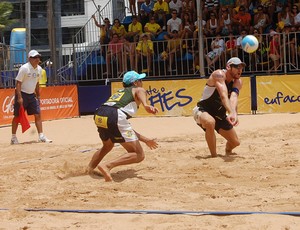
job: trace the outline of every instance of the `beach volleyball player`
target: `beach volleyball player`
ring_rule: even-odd
[[[114,94],[102,105],[97,109],[94,118],[95,123],[98,129],[99,135],[102,141],[103,145],[101,149],[95,152],[89,164],[88,170],[90,174],[97,166],[106,181],[113,181],[110,172],[111,169],[117,166],[138,163],[144,159],[144,152],[142,147],[140,141],[144,142],[150,149],[154,149],[158,147],[158,145],[155,140],[146,137],[133,130],[128,120],[130,118],[136,113],[139,106],[141,104],[149,114],[154,114],[158,113],[158,109],[152,106],[147,104],[146,91],[143,87],[142,79],[147,75],[145,73],[139,74],[134,71],[125,72],[123,79],[123,86],[125,87]],[[100,163],[106,154],[110,152],[114,147],[114,143],[120,143],[127,152],[119,157],[115,159],[102,163]]]
[[[194,118],[196,122],[205,132],[206,141],[212,157],[217,157],[216,139],[215,130],[227,140],[225,151],[226,155],[232,154],[232,150],[240,144],[235,129],[232,127],[238,125],[238,118],[237,114],[238,100],[239,93],[242,87],[242,82],[240,78],[244,67],[245,67],[245,63],[241,61],[238,57],[234,57],[229,59],[226,65],[226,69],[218,69],[213,72],[208,79],[203,92],[202,97],[193,110]]]

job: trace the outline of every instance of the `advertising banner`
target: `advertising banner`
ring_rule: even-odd
[[[281,75],[279,76],[266,76],[262,77],[258,76],[256,80],[257,82],[257,102],[258,106],[257,111],[259,113],[268,113],[291,112],[300,112],[300,88],[299,79],[300,81],[299,75]]]
[[[149,103],[159,109],[159,116],[192,116],[192,110],[196,105],[198,101],[201,97],[204,87],[206,83],[207,79],[193,79],[191,80],[184,80],[150,81],[143,81],[143,88],[145,88],[147,92],[147,96]],[[251,104],[250,83],[249,78],[243,78],[243,88],[241,91],[239,98],[239,107],[238,112],[242,113],[251,114]],[[112,93],[123,87],[121,82],[112,82]],[[138,112],[138,116],[150,115],[141,107]]]
[[[78,101],[78,97],[77,86],[73,85],[67,86],[56,86],[40,88],[40,95],[41,93],[40,103],[42,118],[42,120],[49,120],[79,116]],[[13,108],[15,93],[15,89],[0,89],[0,102],[1,106],[0,115],[0,125],[12,124],[11,123],[13,116]],[[34,116],[28,116],[29,121],[34,121]]]

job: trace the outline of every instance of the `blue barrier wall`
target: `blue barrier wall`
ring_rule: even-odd
[[[100,85],[98,86],[78,86],[79,107],[79,110],[80,114],[89,114],[94,113],[95,109],[103,103],[108,99],[111,93],[111,86],[109,85]]]

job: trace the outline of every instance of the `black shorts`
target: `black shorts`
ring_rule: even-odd
[[[94,116],[94,120],[96,125],[98,129],[99,135],[102,141],[106,141],[109,139],[114,143],[118,143],[129,142],[134,141],[138,139],[135,133],[127,119],[127,118],[126,114],[119,109],[114,107],[108,106],[100,106],[96,111]]]
[[[35,94],[29,94],[22,92],[21,93],[23,100],[23,106],[25,111],[27,111],[27,114],[30,115],[36,114],[40,114],[40,103]],[[15,94],[14,107],[14,116],[18,117],[19,115],[20,104],[18,102],[18,96],[19,95]]]
[[[232,129],[233,127],[228,121],[226,118],[227,118],[226,114],[221,114],[220,112],[217,116],[216,114],[209,111],[207,111],[203,108],[199,108],[199,111],[203,112],[207,112],[214,118],[216,123],[215,124],[215,129],[219,134],[219,129],[228,130]],[[200,126],[205,132],[205,129],[200,125]]]

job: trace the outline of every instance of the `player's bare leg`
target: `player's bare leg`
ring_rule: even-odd
[[[96,151],[93,156],[88,166],[87,171],[88,174],[93,174],[93,171],[102,160],[105,156],[105,155],[111,151],[114,145],[114,143],[110,141],[112,140],[106,140],[108,141],[103,141],[102,140],[103,144],[102,148]]]
[[[111,176],[110,171],[105,164],[100,164],[98,167],[99,170],[102,175],[103,175],[106,182],[110,182],[113,181],[113,180]]]
[[[206,141],[212,157],[217,157],[216,147],[216,143],[215,126],[215,121],[213,117],[206,112],[198,112],[198,114],[197,123],[202,125],[201,126],[205,129],[205,135]]]
[[[225,154],[228,155],[236,155],[232,151],[234,148],[240,145],[240,142],[237,136],[236,132],[234,128],[230,129],[232,130],[226,130],[220,129],[219,131],[220,135],[222,135],[227,141],[225,149]]]
[[[98,167],[98,168],[103,175],[105,179],[105,181],[111,181],[113,180],[111,176],[110,170],[118,166],[131,164],[140,162],[145,158],[144,153],[139,141],[132,141],[134,142],[129,142],[121,143],[121,144],[127,151],[128,152],[119,157],[110,161],[103,163],[101,163]]]

